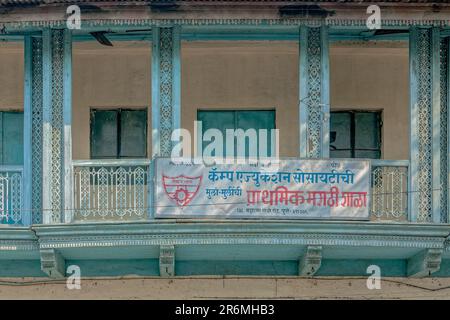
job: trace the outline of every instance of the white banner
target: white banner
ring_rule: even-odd
[[[273,164],[224,164],[212,166],[185,161],[181,163],[173,163],[170,159],[158,158],[155,165],[155,190],[154,201],[155,217],[176,218],[207,218],[216,217],[233,219],[238,218],[312,219],[316,218],[331,219],[356,219],[365,220],[369,218],[370,172],[370,162],[366,160],[282,160]]]

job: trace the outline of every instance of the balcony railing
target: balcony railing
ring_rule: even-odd
[[[372,195],[371,199],[372,203],[371,214],[372,220],[397,221],[409,221],[408,209],[409,189],[408,185],[409,183],[409,161],[372,160],[372,175],[371,179],[372,189]]]
[[[148,184],[150,160],[94,160],[90,161],[73,161],[74,179],[74,221],[110,220],[114,221],[119,220],[143,220],[148,218],[148,195],[149,191]]]
[[[0,224],[20,225],[23,224],[23,166],[0,166]]]
[[[74,221],[135,220],[143,220],[148,219],[150,211],[149,204],[150,195],[149,182],[150,175],[149,171],[151,160],[101,160],[73,161],[74,175]],[[409,161],[372,160],[371,181],[372,186],[371,205],[371,221],[408,221],[408,187]]]

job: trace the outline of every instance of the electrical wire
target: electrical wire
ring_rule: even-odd
[[[343,281],[362,280],[366,281],[368,277],[357,276],[341,277],[332,276],[328,277],[307,277],[273,276],[178,276],[169,278],[171,281],[182,280],[245,280],[263,280],[267,279],[272,280],[307,280],[319,282],[326,281]],[[22,281],[16,281],[0,280],[0,286],[13,286],[22,287],[42,285],[67,284],[67,279],[48,279],[44,280]],[[122,277],[84,277],[80,279],[83,281],[116,281],[139,280],[152,280],[165,281],[169,279],[167,278],[156,276],[126,276]],[[381,282],[396,284],[421,290],[429,292],[436,292],[450,289],[450,286],[432,288],[390,278],[381,278]]]

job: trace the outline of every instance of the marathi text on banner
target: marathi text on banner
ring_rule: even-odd
[[[158,158],[156,162],[155,175],[155,217],[189,218],[214,217],[231,218],[278,218],[293,219],[310,218],[351,219],[369,219],[370,162],[366,160],[282,160],[273,164],[224,164],[208,167],[202,164],[195,164],[189,161],[173,163],[170,159]]]

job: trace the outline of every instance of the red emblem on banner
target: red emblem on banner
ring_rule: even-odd
[[[182,175],[175,177],[169,177],[163,175],[163,183],[164,189],[169,198],[173,200],[178,206],[182,207],[187,206],[196,195],[199,189],[202,180],[202,176],[196,177],[189,177]]]

